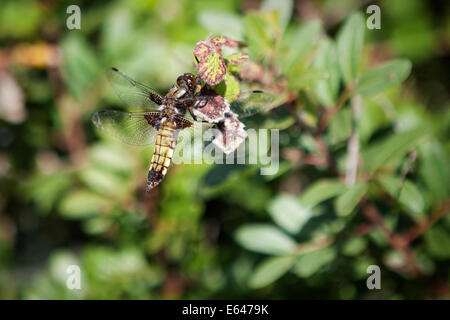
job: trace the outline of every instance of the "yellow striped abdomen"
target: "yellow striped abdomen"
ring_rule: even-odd
[[[166,174],[171,161],[176,143],[175,130],[175,124],[169,121],[161,124],[156,139],[154,151],[152,158],[151,164],[148,175],[147,190],[149,190],[157,186],[162,180]]]

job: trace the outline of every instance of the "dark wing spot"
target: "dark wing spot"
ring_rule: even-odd
[[[144,115],[145,118],[149,124],[150,125],[156,128],[158,128],[161,120],[161,114],[159,113],[148,113]]]
[[[163,104],[163,98],[156,94],[152,93],[150,93],[149,96],[150,99],[154,102],[159,105]]]
[[[192,122],[180,116],[175,116],[174,119],[175,124],[177,129],[183,129],[192,126]]]

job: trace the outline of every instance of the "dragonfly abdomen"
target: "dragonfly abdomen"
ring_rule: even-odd
[[[159,128],[155,143],[154,153],[153,154],[151,164],[148,175],[147,190],[149,190],[157,186],[162,180],[166,174],[172,158],[176,143],[175,133],[176,127],[175,123],[170,121],[166,121],[161,124]]]

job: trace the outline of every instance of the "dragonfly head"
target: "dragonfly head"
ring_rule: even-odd
[[[195,94],[199,92],[201,88],[201,84],[197,77],[190,73],[186,73],[177,78],[177,85],[181,87],[185,87],[187,89],[193,94]]]

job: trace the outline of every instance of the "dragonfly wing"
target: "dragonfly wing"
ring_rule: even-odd
[[[163,97],[155,90],[134,80],[116,68],[112,68],[107,71],[107,76],[116,93],[121,100],[130,107],[137,108],[143,108],[143,109],[159,111],[160,109],[159,105],[162,104]]]
[[[160,113],[154,112],[129,112],[110,110],[104,110],[94,113],[92,121],[97,128],[116,138],[125,143],[132,145],[148,145],[154,143],[157,133],[155,126],[158,122],[160,118]]]
[[[271,95],[262,91],[256,91],[249,90],[242,92],[237,100],[233,101],[230,105],[230,109],[240,117],[238,118],[243,118],[248,117],[257,113],[266,111],[270,105],[273,99]]]

